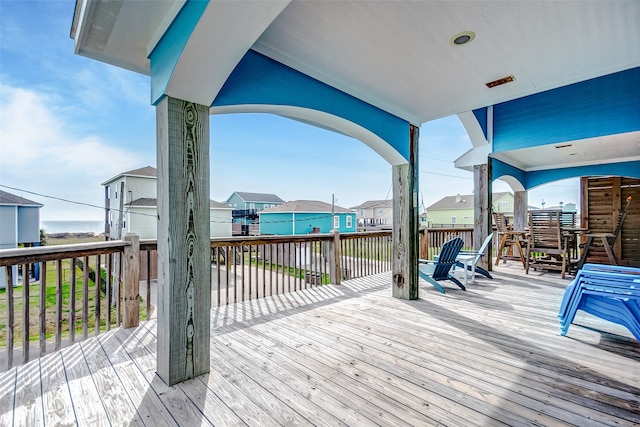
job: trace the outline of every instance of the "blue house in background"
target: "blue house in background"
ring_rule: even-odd
[[[17,248],[19,244],[25,243],[40,244],[40,209],[44,206],[37,202],[32,201],[10,193],[0,190],[0,249],[10,249]],[[0,268],[0,288],[6,288],[7,281],[5,268]],[[14,264],[12,274],[14,286],[18,283],[18,267]]]
[[[347,209],[319,201],[303,200],[287,202],[281,205],[259,212],[260,220],[260,235],[299,235],[313,233],[328,233],[334,229],[342,233],[356,231],[356,214]],[[332,218],[332,207],[334,213]]]

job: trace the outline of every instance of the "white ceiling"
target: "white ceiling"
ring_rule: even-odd
[[[313,1],[293,1],[288,4],[280,0],[282,11],[269,23],[263,18],[258,32],[237,42],[231,41],[224,26],[212,25],[195,30],[192,46],[206,45],[207,41],[226,40],[224,55],[197,58],[211,75],[223,81],[240,57],[253,43],[253,49],[291,67],[418,125],[428,121],[622,70],[640,66],[640,1]],[[101,2],[82,3],[91,5],[81,17],[84,22],[75,22],[77,49],[79,53],[132,70],[148,73],[148,54],[179,9],[174,2],[141,0],[125,1],[114,17],[113,30],[105,46],[98,46],[87,35],[97,15],[91,13]],[[558,157],[558,151],[551,146],[548,152],[523,150],[507,160],[529,170],[544,167],[550,159]],[[614,139],[622,153],[597,147],[600,163],[622,154],[640,157],[637,135],[627,135]],[[186,73],[175,73],[171,87],[184,92],[185,98],[203,88],[189,88],[189,82],[203,82]],[[455,46],[449,42],[460,31],[475,31],[475,39],[467,45]],[[247,14],[259,9],[260,1],[233,2],[233,16],[239,16],[238,8],[246,8]],[[564,158],[569,163],[598,161],[592,154],[580,153]],[[513,74],[515,81],[492,89],[486,88],[485,83]],[[180,63],[178,69],[189,69]]]
[[[267,29],[254,45],[254,49],[298,70],[417,124],[640,65],[640,1],[422,1],[404,2],[338,1],[295,1],[290,4]],[[461,46],[450,45],[451,36],[467,29],[477,34],[471,43]],[[484,84],[509,75],[516,76],[513,83],[490,89]]]

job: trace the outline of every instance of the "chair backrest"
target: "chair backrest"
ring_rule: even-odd
[[[558,210],[533,210],[529,212],[529,229],[531,237],[531,246],[535,248],[547,248],[562,249],[561,226],[562,225],[561,218],[562,212]]]
[[[505,232],[509,230],[509,228],[506,217],[505,217],[504,213],[493,212],[493,216],[495,225],[498,232]]]
[[[475,261],[476,261],[485,254],[486,251],[492,239],[494,233],[490,233],[484,241],[477,253]]]
[[[432,277],[436,280],[446,279],[452,266],[456,264],[456,258],[463,246],[464,242],[459,236],[444,243],[441,249]]]
[[[562,211],[560,215],[561,226],[564,227],[568,227],[572,228],[576,226],[576,216],[575,212],[566,212]]]

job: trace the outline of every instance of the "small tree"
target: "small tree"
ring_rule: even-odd
[[[47,243],[45,231],[44,229],[40,229],[40,246],[46,246]]]

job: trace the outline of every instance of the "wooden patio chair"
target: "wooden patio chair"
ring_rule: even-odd
[[[524,232],[514,231],[508,223],[504,213],[500,213],[494,212],[493,215],[494,222],[498,235],[499,244],[496,257],[495,265],[498,266],[501,259],[505,264],[508,259],[520,260],[524,267],[525,263],[523,248],[523,243],[525,245]],[[517,250],[519,257],[515,256]]]
[[[444,280],[450,280],[463,290],[466,290],[465,286],[458,280],[450,274],[451,268],[457,263],[456,259],[464,243],[459,236],[444,243],[437,260],[419,260],[419,276],[423,279],[431,284],[442,293],[446,293],[444,289],[438,282]]]
[[[477,266],[478,261],[484,256],[491,242],[494,233],[490,233],[481,246],[478,251],[470,251],[460,250],[458,257],[463,256],[472,256],[474,257],[470,260],[463,263],[459,259],[455,265],[464,268],[472,272],[472,279],[475,275],[475,271],[490,279],[493,279],[490,273],[486,270],[482,268]]]
[[[611,265],[617,265],[617,260],[614,253],[613,248],[628,212],[628,207],[631,201],[631,197],[629,196],[623,209],[619,212],[616,226],[612,233],[591,233],[585,234],[586,240],[584,244],[578,265],[578,269],[582,268],[582,267],[586,261],[589,251],[596,247],[603,247],[610,261]]]
[[[558,210],[535,210],[529,212],[529,227],[530,237],[527,243],[525,271],[528,275],[530,267],[548,270],[559,270],[563,279],[566,273],[571,267],[571,260],[566,240],[562,233],[562,222],[561,218],[562,212]]]

